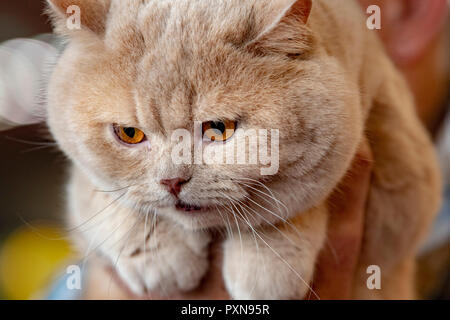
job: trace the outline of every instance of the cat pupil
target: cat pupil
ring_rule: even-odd
[[[136,129],[132,128],[128,127],[130,128],[124,128],[123,130],[125,134],[131,138],[133,138],[135,135],[135,130]]]
[[[226,129],[225,124],[222,122],[212,122],[211,127],[213,128],[211,129],[217,130],[222,133],[224,133]]]

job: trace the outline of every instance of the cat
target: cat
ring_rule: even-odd
[[[374,168],[369,194],[361,256],[353,290],[353,298],[414,298],[414,261],[417,250],[439,206],[440,196],[440,179],[431,140],[415,114],[413,99],[404,80],[389,59],[376,35],[366,27],[363,13],[355,1],[311,0],[173,0],[47,0],[56,32],[68,39],[68,44],[55,67],[48,86],[47,121],[51,134],[72,163],[68,192],[69,225],[75,232],[75,241],[87,256],[97,255],[114,267],[127,286],[138,296],[154,291],[167,295],[196,288],[209,268],[208,251],[214,230],[227,230],[223,246],[223,276],[227,291],[233,299],[301,299],[309,292],[317,256],[327,239],[327,200],[345,175],[363,139],[368,139],[374,158]],[[199,164],[175,164],[170,156],[177,142],[170,139],[172,131],[182,128],[193,133],[195,121],[213,129],[227,141],[239,138],[226,135],[226,129],[279,129],[279,170],[275,175],[261,176],[261,165]],[[368,290],[366,268],[376,264],[382,271],[382,290]],[[81,29],[67,28],[71,4],[80,7]],[[207,143],[213,148],[220,142],[212,138]]]

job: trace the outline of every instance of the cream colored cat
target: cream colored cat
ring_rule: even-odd
[[[374,33],[368,30],[361,10],[354,1],[316,0],[99,0],[49,0],[56,31],[69,37],[70,41],[52,75],[48,97],[48,125],[61,148],[73,162],[69,191],[70,226],[77,231],[79,245],[89,255],[98,254],[108,261],[135,293],[158,292],[163,294],[191,290],[198,285],[208,268],[208,248],[212,230],[227,229],[229,235],[224,242],[223,276],[230,295],[237,299],[301,299],[308,291],[318,253],[326,239],[327,211],[324,203],[345,174],[364,136],[369,140],[375,161],[366,219],[365,235],[354,293],[355,298],[414,298],[413,270],[416,251],[439,205],[440,185],[432,144],[415,115],[413,101],[404,81],[387,57]],[[181,128],[194,132],[194,122],[202,123],[204,128],[214,126],[230,141],[238,138],[226,134],[224,128],[280,130],[279,171],[270,177],[259,174],[262,165],[194,164],[176,165],[171,157],[176,141],[171,140],[171,132]],[[377,264],[382,270],[382,290],[369,291],[366,286],[366,267]],[[68,7],[74,4],[81,8],[81,30],[69,30],[66,23]],[[208,143],[213,148],[222,144],[212,138]]]

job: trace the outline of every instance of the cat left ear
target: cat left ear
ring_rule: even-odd
[[[266,25],[261,33],[252,41],[247,46],[250,48],[254,48],[261,51],[276,53],[284,53],[290,55],[294,55],[301,54],[308,46],[308,36],[305,28],[301,28],[307,24],[312,8],[312,0],[278,0],[275,5],[276,9],[271,11],[278,13],[276,15],[269,18]]]
[[[312,8],[312,0],[277,0],[275,6],[275,11],[279,12],[275,19],[272,23],[272,25],[269,25],[266,31],[269,31],[278,25],[283,23],[287,23],[293,20],[298,22],[302,24],[306,24],[310,15]]]
[[[103,34],[105,30],[107,15],[111,4],[111,0],[47,0],[48,6],[48,12],[53,22],[55,29],[55,31],[61,34],[71,34],[79,30],[88,30],[98,34]]]

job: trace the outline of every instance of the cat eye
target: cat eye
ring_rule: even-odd
[[[237,126],[237,122],[230,120],[226,120],[224,121],[210,121],[202,123],[202,129],[203,137],[208,140],[215,142],[223,142],[229,140],[233,136]]]
[[[114,128],[115,133],[119,139],[123,142],[127,144],[131,144],[133,145],[138,144],[144,141],[146,137],[144,133],[144,132],[139,129],[133,127],[129,127],[119,126],[115,125]]]

